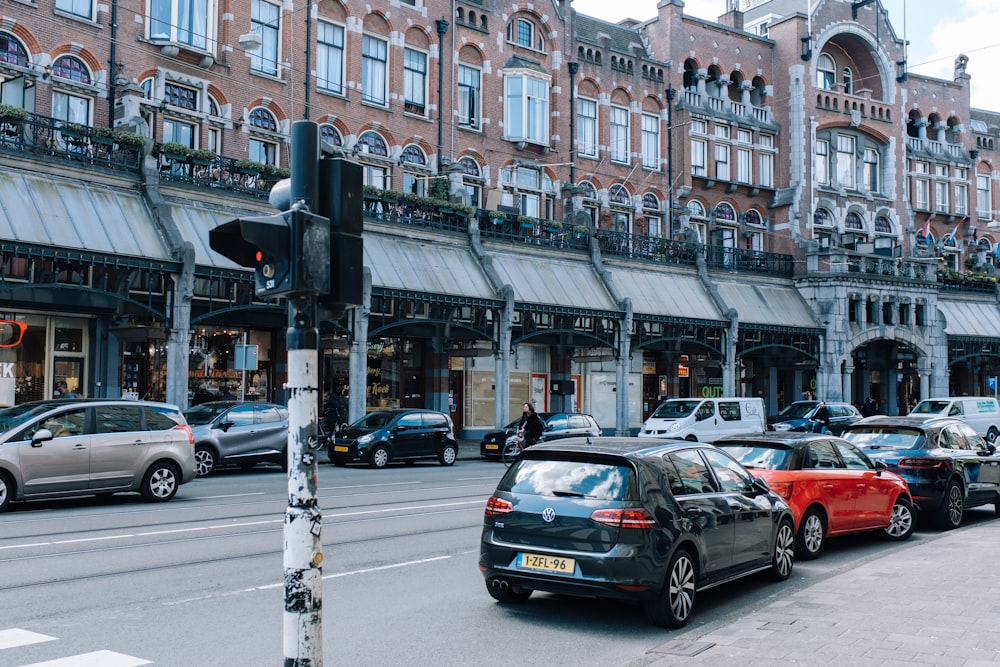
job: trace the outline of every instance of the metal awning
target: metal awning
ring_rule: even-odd
[[[214,209],[190,204],[172,203],[170,207],[171,216],[183,238],[195,247],[195,262],[197,266],[248,271],[231,260],[213,251],[209,244],[209,232],[217,226],[237,218],[240,214],[218,209]],[[253,213],[250,215],[267,215],[260,213]]]
[[[994,301],[981,301],[947,300],[939,299],[937,303],[939,311],[944,315],[946,321],[945,330],[946,335],[953,336],[962,336],[986,338],[1000,338],[1000,310]]]
[[[616,266],[610,269],[613,282],[624,299],[630,297],[635,315],[645,314],[689,320],[721,321],[723,318],[708,292],[696,276],[667,272],[659,270],[638,270]]]
[[[497,296],[475,258],[465,246],[448,245],[439,241],[426,241],[365,232],[364,237],[364,263],[372,272],[372,287],[394,290],[464,296],[477,299],[497,300]]]
[[[43,176],[12,170],[0,171],[0,239],[41,246],[60,247],[90,253],[141,258],[156,262],[173,261],[169,246],[158,232],[151,213],[138,192],[52,176]]]
[[[764,284],[739,283],[728,281],[719,281],[717,285],[720,296],[727,306],[737,310],[739,324],[772,325],[779,322],[781,326],[792,328],[815,329],[820,327],[812,311],[806,302],[794,287],[788,286]]]
[[[543,259],[536,256],[523,254],[519,255],[504,252],[492,254],[493,262],[502,283],[512,285],[515,301],[531,304],[541,304],[596,311],[620,311],[601,281],[591,262],[570,261],[548,256]]]

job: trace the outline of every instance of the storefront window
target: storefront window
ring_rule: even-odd
[[[270,376],[272,362],[267,356],[271,347],[271,332],[213,327],[204,327],[195,332],[191,339],[188,387],[189,401],[193,401],[195,395],[202,387],[211,394],[213,399],[233,398],[243,400],[273,401],[273,383]]]

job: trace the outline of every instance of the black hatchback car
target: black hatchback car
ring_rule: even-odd
[[[777,414],[767,417],[767,429],[773,431],[788,431],[807,432],[812,430],[813,424],[811,418],[819,405],[819,401],[809,400],[805,401],[796,401],[788,405]],[[829,432],[837,436],[848,426],[856,422],[862,418],[860,411],[850,403],[840,403],[826,402],[830,415]]]
[[[541,442],[551,441],[563,438],[583,436],[597,437],[601,435],[601,428],[591,415],[580,413],[538,413],[544,427]],[[516,434],[521,418],[520,416],[503,429],[487,432],[480,444],[481,455],[488,459],[498,460],[504,444],[508,438]]]
[[[362,418],[337,432],[330,440],[328,452],[330,462],[340,466],[355,462],[365,463],[374,468],[383,468],[390,462],[435,458],[443,465],[452,466],[457,459],[458,448],[451,419],[445,412],[418,409],[392,409],[371,411]]]
[[[988,443],[968,424],[952,417],[911,416],[875,416],[866,418],[846,429],[842,437],[861,449],[872,461],[884,463],[888,469],[902,477],[907,482],[916,508],[927,515],[942,529],[953,529],[961,524],[965,509],[993,503],[1000,516],[1000,458],[994,445]]]
[[[794,565],[795,535],[792,513],[782,499],[725,452],[710,445],[681,441],[655,441],[626,438],[571,439],[527,448],[506,473],[486,505],[479,563],[490,596],[503,603],[524,603],[534,591],[640,601],[652,623],[677,628],[690,619],[697,592],[755,572],[767,571],[774,580],[788,579]]]

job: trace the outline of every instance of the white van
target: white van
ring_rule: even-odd
[[[1000,432],[1000,405],[994,397],[979,397],[949,397],[924,399],[918,403],[910,413],[912,415],[928,415],[951,416],[962,420],[967,423],[992,445]]]
[[[681,438],[693,441],[712,443],[722,437],[731,435],[764,434],[766,427],[766,420],[763,398],[742,398],[670,399],[661,403],[645,423],[639,433],[639,437]]]

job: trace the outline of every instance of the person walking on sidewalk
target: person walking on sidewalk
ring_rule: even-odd
[[[524,403],[523,408],[523,412],[518,429],[518,434],[524,439],[524,447],[529,447],[537,442],[541,438],[544,428],[543,423],[531,403]]]

